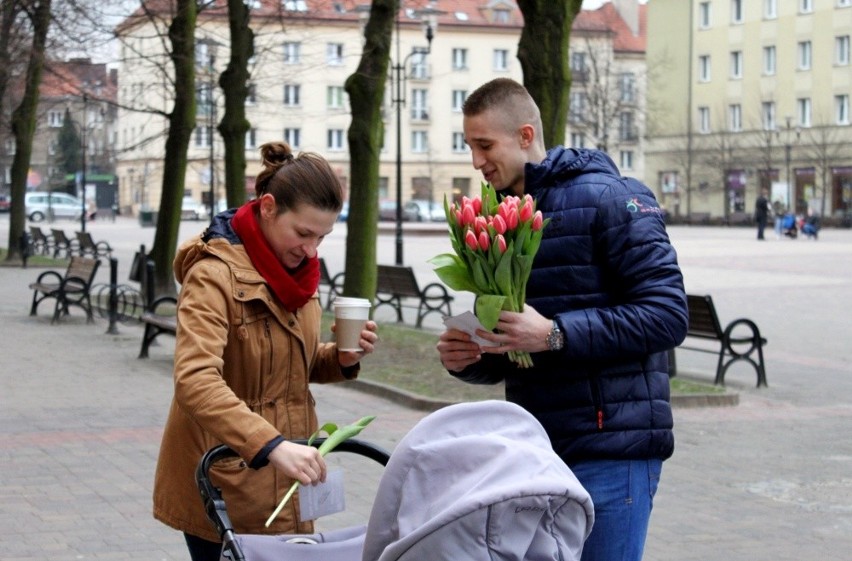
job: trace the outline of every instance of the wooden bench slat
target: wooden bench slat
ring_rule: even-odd
[[[36,280],[28,286],[33,290],[33,298],[30,313],[31,317],[37,315],[37,309],[39,304],[46,299],[54,298],[56,303],[51,324],[55,323],[61,315],[68,315],[69,307],[73,305],[80,307],[86,312],[87,322],[94,322],[91,300],[91,287],[100,264],[100,260],[83,257],[72,256],[67,269],[63,275],[56,271],[43,271]]]

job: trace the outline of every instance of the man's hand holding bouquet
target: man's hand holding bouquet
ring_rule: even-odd
[[[536,201],[528,194],[523,197],[511,196],[500,197],[489,183],[482,182],[481,197],[471,199],[464,197],[461,202],[451,204],[445,199],[444,205],[449,227],[450,238],[454,252],[438,255],[429,261],[436,266],[435,272],[446,285],[457,291],[469,291],[476,295],[474,312],[481,324],[488,330],[496,328],[501,310],[523,312],[527,284],[534,257],[541,243],[543,229],[549,220],[544,220],[541,211],[536,211]],[[532,360],[528,352],[509,351],[509,358],[523,369],[532,366]]]

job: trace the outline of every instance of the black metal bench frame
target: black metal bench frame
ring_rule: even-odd
[[[403,322],[402,308],[406,298],[418,299],[416,327],[421,327],[424,317],[433,312],[448,316],[452,315],[451,308],[451,302],[455,299],[448,292],[445,286],[437,282],[428,284],[421,290],[418,284],[412,268],[407,266],[385,265],[378,265],[377,278],[377,292],[374,304],[374,310],[382,305],[390,305],[397,311],[397,322]]]
[[[45,234],[41,227],[29,225],[30,237],[30,241],[32,245],[33,251],[43,255],[50,255],[53,250],[53,240],[51,235]]]
[[[108,242],[104,241],[99,241],[95,242],[90,232],[85,232],[77,231],[76,234],[80,256],[90,255],[93,257],[111,257],[112,249]]]
[[[335,298],[343,294],[344,276],[343,272],[338,273],[333,276],[329,273],[324,257],[319,259],[320,267],[320,279],[319,283],[320,287],[326,287],[326,304],[323,306],[325,310],[331,310]],[[322,292],[320,292],[320,302],[322,298]]]
[[[746,361],[754,367],[757,375],[757,387],[768,387],[763,352],[763,346],[767,344],[767,340],[761,336],[758,326],[751,319],[739,318],[731,322],[723,329],[720,322],[711,295],[687,295],[689,318],[687,337],[718,341],[721,345],[718,350],[689,345],[682,345],[676,348],[716,354],[718,359],[714,384],[723,386],[726,372],[732,364],[741,361]],[[669,354],[671,376],[676,374],[676,366],[674,348]],[[756,354],[757,359],[752,357]]]
[[[53,258],[59,258],[60,254],[64,252],[66,258],[70,258],[75,254],[79,254],[80,247],[79,242],[76,238],[70,238],[66,236],[64,230],[51,228],[51,236],[53,240]]]
[[[174,309],[177,304],[177,299],[170,295],[154,297],[154,261],[145,259],[145,281],[143,285],[146,306],[139,319],[145,327],[139,357],[140,359],[149,357],[149,347],[160,334],[176,335],[177,321],[176,315],[170,314],[164,314],[159,311],[159,307],[164,305]]]
[[[30,312],[30,316],[36,316],[38,305],[47,298],[54,298],[56,302],[51,323],[55,323],[61,315],[68,315],[70,305],[78,306],[86,312],[87,322],[91,324],[94,320],[91,299],[91,287],[100,264],[100,260],[83,257],[72,256],[68,267],[63,275],[56,271],[44,271],[37,278],[35,282],[30,284],[28,288],[33,289],[33,298]]]

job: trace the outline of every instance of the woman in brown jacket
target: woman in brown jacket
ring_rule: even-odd
[[[372,352],[377,339],[376,324],[370,320],[361,334],[361,352],[339,352],[334,344],[320,341],[321,307],[316,293],[320,274],[316,248],[332,230],[342,206],[342,188],[325,159],[305,152],[295,158],[286,144],[274,143],[261,146],[264,169],[256,179],[257,198],[241,208],[218,214],[204,234],[182,245],[174,261],[175,276],[182,286],[178,306],[178,325],[174,363],[174,394],[161,445],[154,486],[154,517],[184,533],[192,560],[218,560],[221,543],[211,523],[207,520],[194,478],[194,469],[205,451],[222,442],[238,452],[241,458],[218,463],[211,471],[212,481],[221,488],[238,534],[312,532],[311,523],[298,522],[298,499],[291,501],[268,529],[263,524],[294,480],[313,485],[325,479],[326,467],[322,457],[314,448],[287,441],[310,436],[318,425],[309,383],[337,382],[356,377],[362,355]]]

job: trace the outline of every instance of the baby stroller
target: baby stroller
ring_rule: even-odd
[[[520,560],[578,560],[594,522],[592,500],[570,470],[553,451],[545,431],[534,417],[517,405],[500,401],[488,401],[448,406],[423,418],[398,444],[383,472],[367,527],[348,528],[330,533],[305,536],[234,536],[231,528],[231,543],[236,543],[245,561],[323,560],[328,561],[391,561],[485,559]],[[222,497],[211,497],[215,519],[228,518]],[[224,550],[231,551],[223,534]],[[295,540],[312,543],[308,545],[291,543]],[[205,469],[199,464],[199,478]]]
[[[786,213],[782,218],[782,234],[792,239],[796,238],[798,234],[798,230],[796,220],[796,216],[791,213]]]

